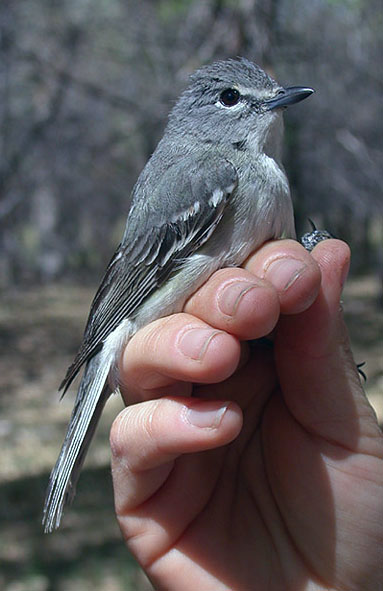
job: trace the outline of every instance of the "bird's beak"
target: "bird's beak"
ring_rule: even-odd
[[[314,89],[307,87],[295,86],[291,86],[293,87],[288,87],[280,91],[275,98],[266,101],[267,110],[273,110],[277,108],[286,107],[292,104],[298,103],[306,98],[311,95],[314,91]]]

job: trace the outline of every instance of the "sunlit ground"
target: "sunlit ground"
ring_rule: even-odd
[[[9,591],[62,591],[66,590],[141,591],[151,588],[124,546],[114,516],[109,461],[108,433],[113,418],[123,406],[116,396],[108,404],[81,478],[76,502],[66,513],[62,528],[52,536],[43,535],[40,524],[42,503],[49,472],[56,458],[72,407],[73,397],[68,395],[58,404],[57,387],[80,341],[93,289],[66,286],[51,286],[23,292],[18,291],[4,297],[0,312],[0,345],[2,353],[0,361],[0,458],[0,588]],[[344,308],[351,334],[356,363],[367,361],[364,370],[368,376],[366,391],[383,425],[383,312],[378,306],[379,282],[370,277],[349,281],[344,293]]]

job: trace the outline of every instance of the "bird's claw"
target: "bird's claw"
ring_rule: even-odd
[[[309,219],[310,225],[311,223],[312,228],[311,232],[308,232],[303,235],[300,240],[301,243],[308,252],[311,252],[317,244],[324,240],[330,239],[335,237],[331,233],[325,230],[318,230],[315,225],[313,221]]]

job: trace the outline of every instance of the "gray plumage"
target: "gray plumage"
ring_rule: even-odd
[[[186,299],[220,267],[239,265],[267,239],[295,236],[292,207],[287,179],[280,161],[282,130],[281,108],[310,96],[312,89],[300,87],[283,88],[256,65],[244,59],[218,62],[198,70],[171,112],[164,135],[136,183],[124,235],[108,267],[92,304],[81,347],[61,386],[65,392],[84,364],[85,368],[61,453],[51,474],[45,501],[43,522],[46,532],[59,526],[65,504],[73,498],[81,467],[104,405],[111,392],[118,387],[118,361],[124,346],[139,328],[156,319],[182,310]]]

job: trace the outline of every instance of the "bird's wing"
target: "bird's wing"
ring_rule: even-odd
[[[183,261],[207,241],[221,220],[227,201],[237,184],[237,174],[233,165],[225,159],[214,161],[213,171],[203,163],[190,163],[188,170],[189,174],[185,174],[185,162],[178,179],[173,170],[171,175],[164,175],[156,189],[156,195],[153,200],[160,204],[161,198],[171,204],[173,212],[162,213],[159,207],[159,220],[152,213],[152,225],[146,224],[144,233],[139,233],[133,228],[138,225],[132,220],[133,231],[125,233],[124,240],[117,249],[108,266],[100,286],[93,300],[82,344],[60,387],[65,392],[83,364],[102,348],[104,340],[124,319],[133,317],[140,304],[182,266]],[[191,170],[194,176],[189,175]]]

